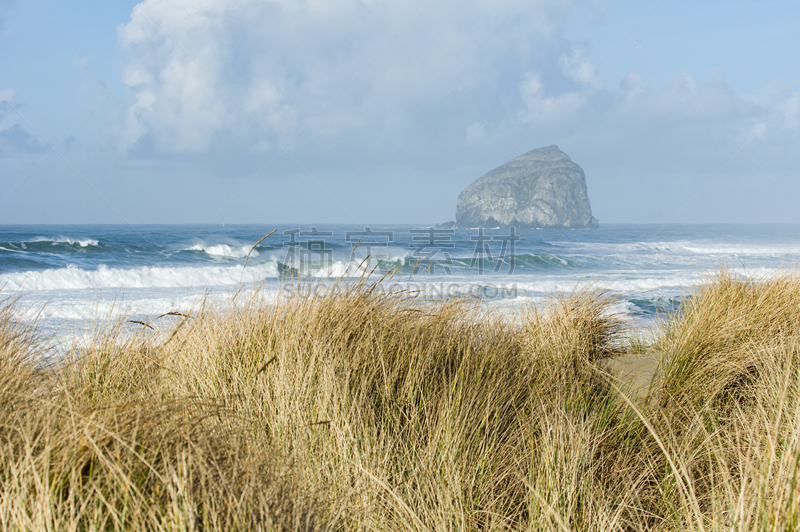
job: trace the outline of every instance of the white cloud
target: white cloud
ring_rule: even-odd
[[[644,78],[637,71],[630,71],[620,83],[620,86],[623,91],[624,95],[627,100],[632,100],[644,95],[648,91],[650,90],[649,86]]]
[[[7,102],[13,104],[16,98],[16,91],[9,88],[7,88],[0,91],[0,102]]]
[[[596,91],[604,88],[604,82],[597,72],[596,68],[588,59],[588,53],[582,49],[575,48],[571,54],[565,54],[561,56],[559,63],[564,74],[577,83],[591,90]]]
[[[727,83],[721,70],[717,69],[710,73],[710,79],[698,82],[692,73],[681,72],[674,76],[673,81],[661,92],[654,90],[635,72],[630,73],[621,84],[623,92],[622,98],[615,102],[612,115],[614,120],[621,125],[627,124],[632,129],[656,129],[660,136],[671,134],[688,138],[700,145],[705,144],[712,135],[723,134],[732,143],[744,144],[755,138],[763,138],[772,127],[765,122],[777,110],[775,102],[762,99],[760,103],[744,95],[737,95]]]
[[[800,93],[797,89],[797,83],[789,83],[777,80],[764,87],[755,94],[744,97],[750,102],[761,107],[776,110],[769,118],[771,126],[783,131],[800,130]]]
[[[568,18],[572,3],[554,0],[488,2],[483,0],[441,0],[430,5],[424,0],[405,2],[344,0],[335,2],[316,0],[144,0],[133,8],[130,22],[117,28],[119,41],[131,53],[130,68],[144,61],[123,79],[133,94],[118,139],[126,150],[148,135],[158,151],[192,152],[208,150],[214,145],[215,135],[239,139],[239,149],[259,149],[270,136],[283,145],[311,121],[315,123],[304,132],[307,137],[361,139],[369,143],[389,135],[409,135],[419,110],[431,101],[455,99],[454,90],[462,94],[490,91],[515,63],[537,61],[551,46],[559,46],[560,29]]]
[[[586,96],[576,91],[569,91],[559,95],[547,95],[539,74],[527,73],[520,86],[520,96],[524,106],[521,115],[522,122],[540,122],[545,120],[549,123],[567,121],[576,119],[579,109],[586,104]]]
[[[139,117],[152,110],[152,107],[156,100],[156,96],[152,92],[142,91],[136,94],[135,103],[128,108],[124,125],[121,135],[121,139],[122,145],[126,147],[132,145],[141,137],[146,133],[146,126]]]

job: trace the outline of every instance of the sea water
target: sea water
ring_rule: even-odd
[[[43,328],[54,331],[79,328],[84,324],[123,317],[146,322],[168,312],[189,312],[205,299],[225,300],[235,294],[259,292],[267,300],[283,297],[308,297],[315,289],[339,286],[361,279],[430,300],[454,297],[479,298],[491,309],[511,314],[528,304],[543,305],[553,297],[586,289],[603,290],[617,298],[613,309],[635,324],[651,325],[661,313],[674,309],[708,274],[723,266],[741,275],[770,275],[796,265],[800,239],[800,225],[603,225],[595,230],[531,230],[491,228],[438,229],[423,225],[294,225],[16,225],[0,226],[0,296],[17,296],[21,319],[35,319]],[[273,234],[256,245],[257,241],[275,229]]]

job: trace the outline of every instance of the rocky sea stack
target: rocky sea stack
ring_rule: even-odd
[[[532,150],[501,165],[483,176],[465,188],[458,198],[456,223],[460,227],[505,227],[514,226],[520,228],[597,228],[598,222],[592,215],[586,184],[584,171],[556,146],[552,145]]]

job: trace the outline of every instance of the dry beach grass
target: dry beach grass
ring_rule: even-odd
[[[0,309],[0,524],[6,530],[786,530],[798,526],[797,478],[800,443],[800,278],[792,271],[770,279],[739,278],[724,269],[709,277],[673,316],[666,317],[656,343],[643,351],[664,354],[658,376],[641,395],[607,373],[605,359],[628,355],[625,323],[608,311],[613,301],[602,293],[587,291],[554,300],[547,310],[528,309],[520,321],[486,317],[479,303],[462,300],[433,303],[380,292],[364,282],[314,298],[287,299],[266,305],[259,295],[225,306],[206,305],[185,316],[164,317],[155,329],[122,321],[110,325],[54,363],[33,328],[17,322],[13,300]]]

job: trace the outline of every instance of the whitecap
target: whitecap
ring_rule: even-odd
[[[49,242],[54,245],[58,244],[79,245],[80,247],[99,246],[99,240],[89,238],[83,239],[75,239],[68,237],[61,237],[56,237],[52,238],[44,237],[38,237],[25,241],[30,243],[39,242]]]
[[[145,267],[128,269],[112,268],[102,264],[95,270],[85,270],[72,265],[62,268],[4,274],[0,275],[0,285],[11,291],[37,291],[97,289],[207,287],[237,285],[242,277],[244,281],[251,281],[278,276],[277,264],[272,261],[248,267],[244,274],[241,266],[169,267]]]
[[[201,251],[211,256],[229,258],[243,258],[247,257],[249,252],[251,258],[259,256],[259,252],[254,249],[250,252],[251,248],[244,246],[237,246],[225,244],[210,245],[202,244],[196,244],[188,248],[185,248],[184,251]]]

